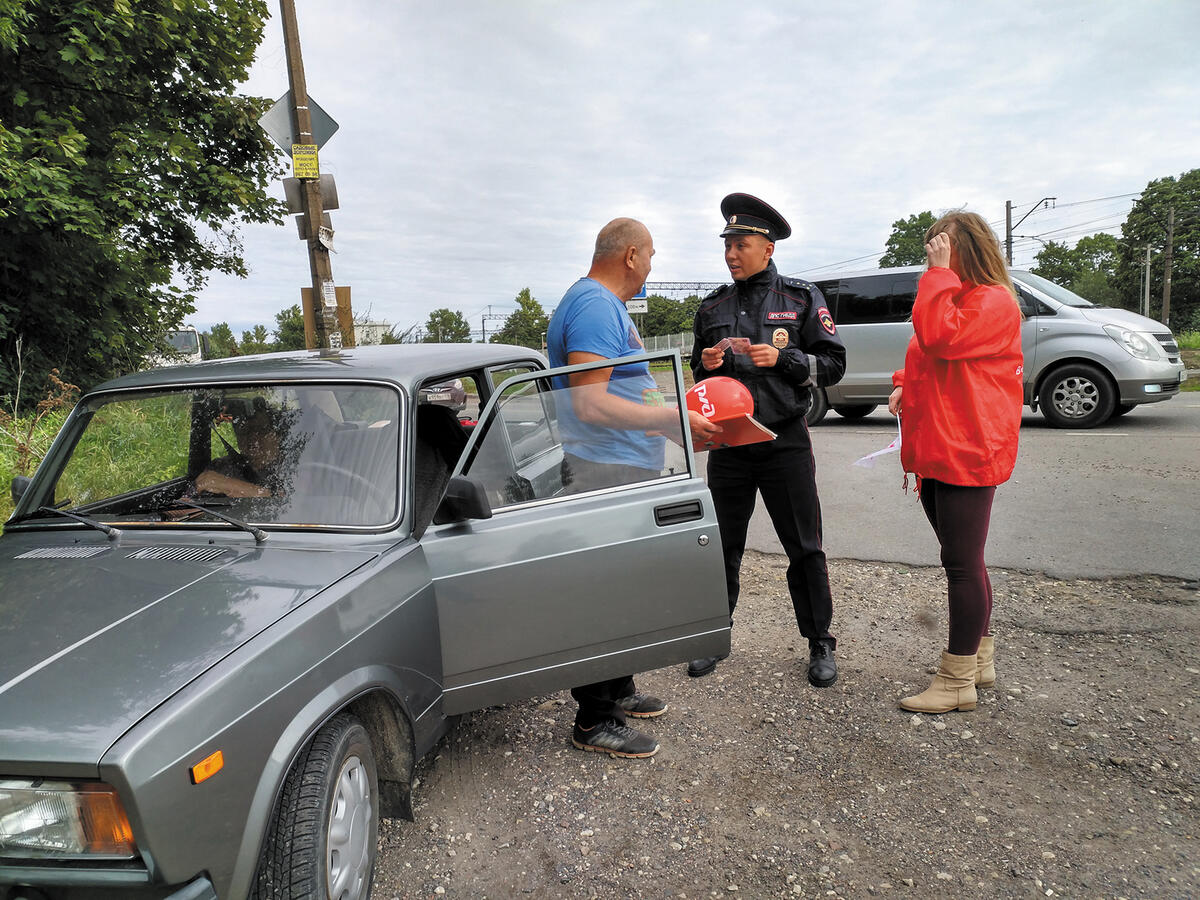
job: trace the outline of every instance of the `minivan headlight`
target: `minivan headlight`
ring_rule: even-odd
[[[0,857],[38,859],[127,859],[138,856],[130,823],[116,792],[110,786],[100,783],[2,779],[0,783]]]
[[[1140,333],[1117,325],[1104,325],[1104,331],[1136,358],[1148,360],[1159,358],[1156,342]]]

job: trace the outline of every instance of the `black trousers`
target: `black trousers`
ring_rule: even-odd
[[[777,429],[778,438],[774,441],[710,451],[706,478],[714,501],[724,553],[725,571],[731,621],[740,591],[740,567],[745,548],[748,525],[756,503],[756,495],[760,494],[789,560],[787,581],[799,630],[811,644],[820,640],[836,647],[836,639],[828,632],[832,619],[832,601],[822,538],[821,512],[815,481],[815,465],[808,430],[802,416]]]
[[[562,468],[564,486],[568,494],[649,480],[659,477],[660,472],[627,465],[597,463],[565,452]],[[613,719],[624,724],[626,720],[624,712],[617,701],[635,693],[636,689],[633,677],[627,675],[573,688],[571,694],[578,704],[576,724],[588,730],[606,719]]]

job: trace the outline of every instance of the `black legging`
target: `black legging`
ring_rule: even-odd
[[[948,579],[949,614],[948,651],[955,655],[971,655],[977,652],[981,636],[989,634],[992,603],[992,588],[985,564],[984,551],[996,486],[976,487],[959,486],[924,478],[920,484],[920,501],[941,545],[941,562]]]

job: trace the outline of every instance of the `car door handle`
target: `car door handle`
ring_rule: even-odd
[[[703,516],[700,500],[693,500],[654,508],[655,524],[661,527],[699,519]]]

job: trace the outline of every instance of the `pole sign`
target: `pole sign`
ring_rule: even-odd
[[[320,177],[318,157],[318,147],[314,144],[292,144],[292,155],[293,173],[296,178],[305,179],[316,179]]]

